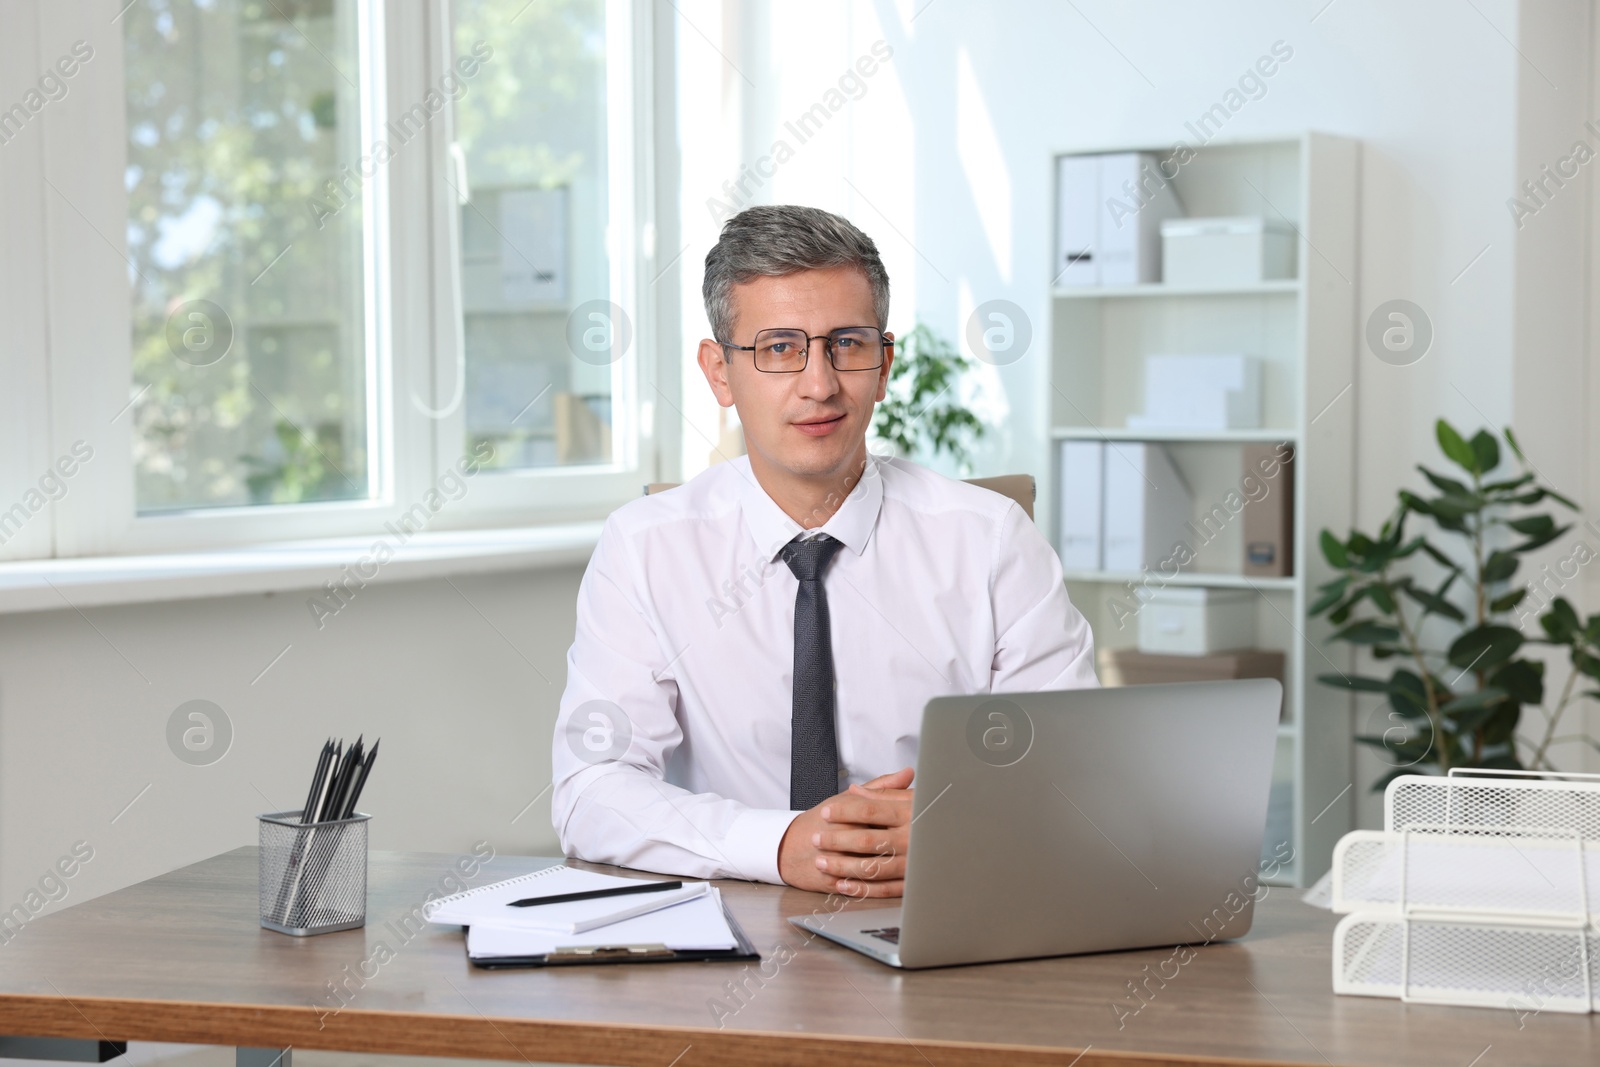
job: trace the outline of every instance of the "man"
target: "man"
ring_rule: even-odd
[[[865,440],[876,402],[883,400],[893,358],[888,279],[873,241],[843,218],[810,207],[751,207],[728,221],[706,260],[703,294],[713,336],[699,345],[698,362],[719,404],[738,409],[749,456],[718,464],[683,486],[626,504],[610,515],[579,590],[576,631],[554,743],[553,822],[566,852],[585,859],[695,877],[737,877],[859,896],[898,896],[902,893],[921,711],[932,696],[1094,686],[1093,645],[1087,623],[1068,600],[1054,550],[1014,501],[901,460],[873,457]]]

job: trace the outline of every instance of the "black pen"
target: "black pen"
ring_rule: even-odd
[[[664,882],[646,882],[635,885],[520,899],[509,903],[513,907],[527,907],[625,895],[664,891],[682,888],[683,881],[666,881]]]

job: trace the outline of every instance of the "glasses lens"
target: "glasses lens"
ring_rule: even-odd
[[[762,330],[755,339],[755,360],[757,368],[766,371],[787,372],[801,370],[806,363],[807,341],[803,331],[783,329]]]
[[[830,335],[835,368],[839,370],[860,370],[873,369],[881,366],[883,353],[883,336],[877,329],[861,327],[839,330]]]

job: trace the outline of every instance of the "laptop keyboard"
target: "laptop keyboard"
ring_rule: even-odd
[[[863,930],[861,933],[869,935],[892,944],[898,945],[900,932],[900,927],[895,926],[876,929]]]

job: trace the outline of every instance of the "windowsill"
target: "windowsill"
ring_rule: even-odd
[[[0,562],[0,614],[322,588],[323,583],[343,578],[343,569],[370,555],[373,539],[369,536],[243,546],[238,548],[166,554]],[[397,550],[369,581],[378,583],[478,573],[586,564],[599,537],[602,521],[546,526],[488,530],[420,532]]]

